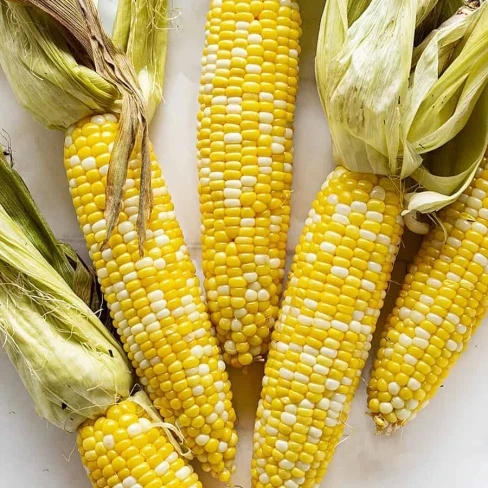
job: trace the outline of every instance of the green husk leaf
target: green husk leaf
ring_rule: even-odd
[[[133,381],[130,369],[123,350],[85,303],[74,293],[31,242],[26,234],[10,217],[4,208],[0,206],[0,334],[3,340],[3,346],[34,401],[38,414],[57,426],[69,432],[75,431],[82,422],[89,418],[93,419],[105,412],[109,405],[129,396]]]
[[[460,7],[463,3],[462,0],[418,0],[416,10],[416,26],[419,27],[426,21],[426,19],[432,16],[439,19],[448,11],[451,11],[446,4],[450,4],[452,9],[452,4],[456,4]],[[362,14],[369,6],[372,0],[349,0],[347,5],[348,25],[352,25]],[[434,24],[432,20],[431,21],[432,29],[437,26],[441,22]],[[457,8],[456,7],[446,18],[453,14]],[[434,12],[440,12],[435,15]]]
[[[347,10],[348,26],[352,25],[362,14],[367,8],[370,4],[372,0],[357,0],[353,1],[347,1]]]
[[[487,124],[488,116],[486,97],[488,82],[488,2],[476,10],[468,9],[446,22],[421,45],[405,112],[403,129],[404,147],[403,176],[411,175],[426,191],[409,195],[408,208],[422,212],[435,211],[454,201],[469,184],[486,151],[488,128]]]
[[[445,74],[446,69],[452,64],[454,53],[459,44],[463,42],[473,23],[479,12],[469,11],[469,15],[457,15],[429,35],[421,45],[414,50],[413,61],[415,68],[413,72],[411,84],[403,112],[402,130],[403,146],[403,154],[402,177],[404,178],[415,172],[423,163],[422,153],[429,150],[423,141],[416,145],[410,138],[408,132],[418,117],[420,107],[430,102],[433,107],[435,101],[430,91],[434,86]],[[437,101],[441,106],[445,103],[443,98]],[[430,127],[427,126],[423,135],[428,134]]]
[[[488,86],[479,99],[467,124],[456,137],[440,148],[425,156],[426,162],[412,175],[415,180],[419,182],[426,191],[415,193],[407,194],[408,210],[416,210],[424,213],[436,211],[453,202],[459,197],[471,182],[485,155],[488,145]]]
[[[485,3],[467,19],[472,25],[467,29],[470,34],[468,38],[463,40],[462,46],[457,45],[454,59],[441,75],[421,61],[425,55],[429,59],[430,44],[420,58],[415,71],[411,92],[415,91],[417,85],[421,84],[428,87],[420,103],[406,109],[408,113],[414,113],[413,117],[405,118],[404,131],[409,142],[416,150],[420,154],[436,149],[447,143],[461,131],[467,122],[488,81],[488,3]],[[433,50],[437,52],[437,36],[429,43],[434,46]]]
[[[25,109],[31,112],[40,123],[51,129],[65,130],[70,126],[82,119],[95,113],[120,112],[119,95],[115,87],[89,67],[79,64],[71,51],[65,35],[45,13],[36,8],[27,8],[23,5],[1,0],[0,5],[0,63],[18,100]]]
[[[101,307],[96,285],[96,278],[92,269],[88,268],[69,245],[59,242],[55,237],[32,197],[26,185],[20,176],[6,160],[0,148],[0,204],[22,230],[36,248],[80,298],[93,310],[97,310]]]
[[[440,26],[444,22],[455,14],[457,10],[461,8],[464,4],[464,0],[439,0],[436,4],[422,19],[418,18],[417,21],[416,40],[416,44],[420,43],[428,34]]]
[[[475,12],[469,9],[461,9],[458,13],[431,31],[427,37],[414,49],[413,58],[413,67],[416,68],[420,58],[428,48],[432,52],[431,56],[435,55],[437,59],[438,69],[438,74],[443,73],[448,66],[453,60],[454,52],[459,43],[462,42],[472,24],[471,14]]]
[[[167,48],[168,24],[168,0],[119,0],[112,38],[116,46],[124,51],[135,68],[146,103],[148,122],[152,120],[155,111],[162,99]]]
[[[28,189],[20,176],[6,160],[4,155],[0,151],[0,204],[28,237],[42,255],[61,276],[71,288],[73,281],[73,270],[68,259],[35,203]]]

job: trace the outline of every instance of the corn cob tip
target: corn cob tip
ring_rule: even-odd
[[[389,436],[393,434],[404,427],[406,423],[412,420],[416,417],[416,413],[412,414],[407,420],[398,421],[392,423],[385,419],[385,417],[380,413],[376,413],[368,412],[368,415],[372,417],[376,427],[376,435],[382,435]]]
[[[374,415],[376,414],[371,414],[376,426],[376,434],[378,435],[382,434],[388,436],[392,434],[401,427],[401,425],[395,424],[391,424],[380,414]]]

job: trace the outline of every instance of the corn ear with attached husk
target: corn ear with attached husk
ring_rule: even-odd
[[[348,2],[329,0],[325,7],[320,36],[322,44],[317,53],[317,78],[320,96],[329,120],[337,167],[326,179],[313,203],[299,241],[269,351],[255,426],[252,468],[253,487],[262,488],[281,486],[294,488],[318,486],[327,469],[342,434],[368,353],[402,235],[402,186],[397,173],[400,120],[398,110],[398,97],[406,96],[415,24],[415,1],[392,1],[386,10],[382,1],[360,2],[365,9],[361,14],[357,7],[347,10]],[[349,15],[358,16],[349,33],[344,31]],[[410,26],[400,21],[411,17]]]
[[[163,422],[150,404],[149,398],[142,391],[134,392],[133,376],[122,349],[94,314],[70,288],[81,290],[81,281],[75,277],[78,272],[73,259],[74,251],[68,251],[66,263],[62,254],[68,247],[57,242],[39,211],[21,178],[6,162],[2,155],[0,161],[0,333],[3,347],[19,374],[34,402],[38,414],[57,426],[71,432],[78,429],[78,446],[82,460],[93,487],[108,486],[149,486],[153,488],[171,487],[202,488],[198,478],[181,454],[182,450],[173,437],[178,431],[172,426]],[[118,437],[134,438],[132,442],[115,442],[115,430]],[[60,274],[47,261],[51,260],[60,269]],[[87,288],[94,285],[88,279]],[[125,468],[130,462],[131,470]]]
[[[139,206],[138,234],[141,247],[145,237],[145,226],[151,205],[150,161],[148,131],[149,118],[147,113],[145,95],[160,88],[164,73],[159,64],[139,66],[139,70],[146,68],[145,77],[152,79],[154,83],[146,82],[146,94],[142,89],[135,69],[128,56],[112,42],[103,29],[94,4],[85,0],[23,0],[16,2],[0,0],[1,45],[0,62],[17,97],[23,106],[32,113],[36,119],[49,128],[64,130],[85,117],[106,112],[120,114],[122,121],[117,138],[114,142],[111,159],[111,170],[108,176],[106,213],[110,235],[117,221],[129,159],[138,136],[142,143],[143,176],[142,195]],[[135,52],[142,57],[148,52],[150,34],[167,28],[165,16],[154,10],[155,19],[137,39]],[[127,21],[119,16],[118,21],[119,42],[133,37],[130,31],[139,25],[135,20],[130,22],[129,34],[124,26]],[[164,41],[158,54],[166,52]],[[156,40],[164,39],[164,33],[155,36]],[[158,0],[149,2],[153,7]],[[148,3],[142,0],[137,5]]]
[[[453,201],[470,181],[484,154],[484,135],[474,148],[468,133],[487,116],[484,92],[488,78],[487,2],[475,7],[470,3],[430,34],[417,48],[413,49],[413,41],[419,21],[440,10],[439,18],[444,19],[454,8],[454,2],[392,2],[387,10],[380,1],[360,3],[365,10],[345,9],[346,0],[327,2],[319,39],[316,66],[322,103],[328,116],[336,159],[351,170],[373,172],[414,178],[424,189],[408,196],[408,210],[433,211]],[[365,54],[373,49],[384,62],[385,70],[381,72],[373,67]],[[362,26],[383,21],[385,28],[365,38],[361,36]],[[391,50],[385,38],[397,45],[397,51]],[[451,158],[454,148],[460,157]],[[367,85],[361,82],[365,77],[371,82]],[[331,62],[322,62],[326,56]]]
[[[75,431],[82,422],[104,413],[108,406],[129,395],[132,384],[132,376],[122,349],[86,304],[79,298],[47,260],[52,258],[74,288],[76,271],[72,269],[62,254],[63,247],[58,247],[51,233],[20,178],[2,158],[0,162],[0,267],[0,331],[3,347],[16,368],[35,403],[37,412],[52,423],[68,431]],[[89,280],[85,283],[91,288],[92,284]],[[12,192],[11,199],[4,199]]]

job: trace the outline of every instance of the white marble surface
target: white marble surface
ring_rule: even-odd
[[[363,384],[357,395],[347,427],[347,436],[338,448],[330,471],[321,486],[365,488],[387,487],[404,488],[419,486],[423,488],[485,488],[488,483],[488,426],[486,420],[486,407],[488,403],[488,324],[484,324],[473,339],[469,348],[430,406],[405,430],[392,438],[376,437],[372,422],[365,414],[365,390]],[[195,154],[195,122],[204,19],[208,4],[207,0],[172,0],[176,15],[175,28],[171,31],[164,102],[152,126],[152,138],[175,202],[177,213],[195,260],[199,260],[199,224]],[[61,432],[37,417],[27,393],[5,355],[0,352],[0,486],[30,488],[85,488],[89,486],[75,448],[75,437]],[[16,103],[5,79],[0,72],[0,128],[9,134],[17,168],[21,172],[57,236],[72,243],[81,252],[83,247],[68,192],[62,162],[62,134],[48,131],[34,122]],[[324,0],[303,1],[304,30],[301,83],[296,125],[296,153],[292,221],[289,249],[293,248],[312,199],[328,171],[332,168],[329,136],[314,84],[313,63],[317,29]],[[240,439],[237,474],[234,481],[244,488],[250,488],[249,468],[251,453],[251,437],[262,369],[256,365],[246,374],[240,371],[232,373],[238,414]],[[113,10],[110,0],[101,0],[100,7],[108,20]],[[205,488],[218,487],[219,483],[202,476]]]

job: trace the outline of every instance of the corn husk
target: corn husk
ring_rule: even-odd
[[[77,62],[63,33],[45,13],[35,8],[27,8],[23,5],[2,1],[0,5],[0,62],[4,71],[17,98],[24,108],[33,114],[40,123],[51,129],[64,130],[81,119],[94,113],[102,113],[108,111],[120,112],[120,96],[116,88],[95,71]]]
[[[457,10],[461,8],[464,4],[464,0],[439,0],[430,10],[426,11],[424,16],[417,18],[416,40],[415,44],[417,45],[430,33],[455,14]]]
[[[38,414],[57,426],[69,432],[75,431],[84,420],[102,415],[110,405],[129,395],[132,385],[132,376],[123,350],[85,303],[74,293],[37,250],[22,230],[9,216],[4,208],[0,206],[0,336],[5,350],[34,401]]]
[[[145,30],[138,21],[119,16],[118,25],[128,22],[128,38],[137,37],[137,41],[127,45],[140,46],[131,53],[133,62],[140,62],[146,69],[139,69],[144,88],[142,90],[135,69],[123,51],[115,46],[103,29],[95,7],[91,0],[0,0],[0,62],[19,101],[35,118],[48,127],[63,130],[86,116],[109,111],[120,113],[119,131],[112,151],[107,186],[106,216],[109,237],[117,222],[130,155],[138,136],[141,141],[142,168],[138,228],[140,251],[146,234],[145,227],[152,205],[147,106],[148,102],[152,116],[161,93],[166,44],[160,40],[165,37],[165,12],[158,16],[159,22],[148,23]],[[166,5],[159,0],[135,0],[134,17],[140,13],[139,5],[145,5],[154,16]],[[137,32],[131,33],[136,26]]]
[[[70,248],[57,242],[20,177],[8,164],[0,152],[0,341],[34,401],[38,414],[57,426],[72,432],[87,418],[95,418],[120,398],[128,396],[132,387],[132,376],[124,352],[83,299],[95,306],[100,304],[93,299],[95,284],[93,275]]]
[[[123,50],[127,55],[134,67],[146,102],[146,107],[148,122],[152,120],[157,107],[162,99],[168,37],[168,25],[169,19],[168,0],[119,0],[117,12],[112,37],[114,44]]]
[[[380,173],[401,179],[413,177],[421,186],[424,196],[416,189],[415,195],[408,194],[408,210],[434,211],[453,200],[470,180],[486,149],[484,123],[478,124],[485,112],[482,95],[488,79],[488,33],[487,4],[464,7],[462,13],[448,20],[424,40],[418,48],[414,48],[414,39],[420,28],[434,18],[441,19],[454,8],[454,1],[391,0],[386,8],[382,0],[355,2],[345,0],[329,0],[324,10],[317,52],[316,71],[320,97],[329,122],[335,161],[353,171]],[[467,147],[469,131],[479,125],[476,148]],[[445,162],[450,153],[450,163]]]
[[[373,0],[355,22],[349,24],[347,13],[348,0],[331,0],[326,3],[322,20],[317,50],[316,69],[320,97],[328,120],[333,143],[334,157],[337,163],[353,171],[398,175],[400,126],[401,120],[400,104],[407,94],[416,16],[416,0],[391,0],[387,9],[382,0]]]
[[[22,178],[6,160],[5,156],[0,152],[0,204],[8,214],[22,230],[36,248],[75,293],[93,310],[101,309],[100,295],[96,285],[96,276],[93,270],[87,267],[70,246],[57,240],[45,220],[34,201]]]
[[[408,210],[427,212],[438,210],[457,199],[471,181],[485,154],[488,142],[488,3],[483,3],[479,9],[466,11],[447,22],[433,33],[418,49],[415,55],[416,62],[404,117],[403,135],[404,153],[403,171],[405,175],[411,175],[421,186],[424,191],[407,194]]]

